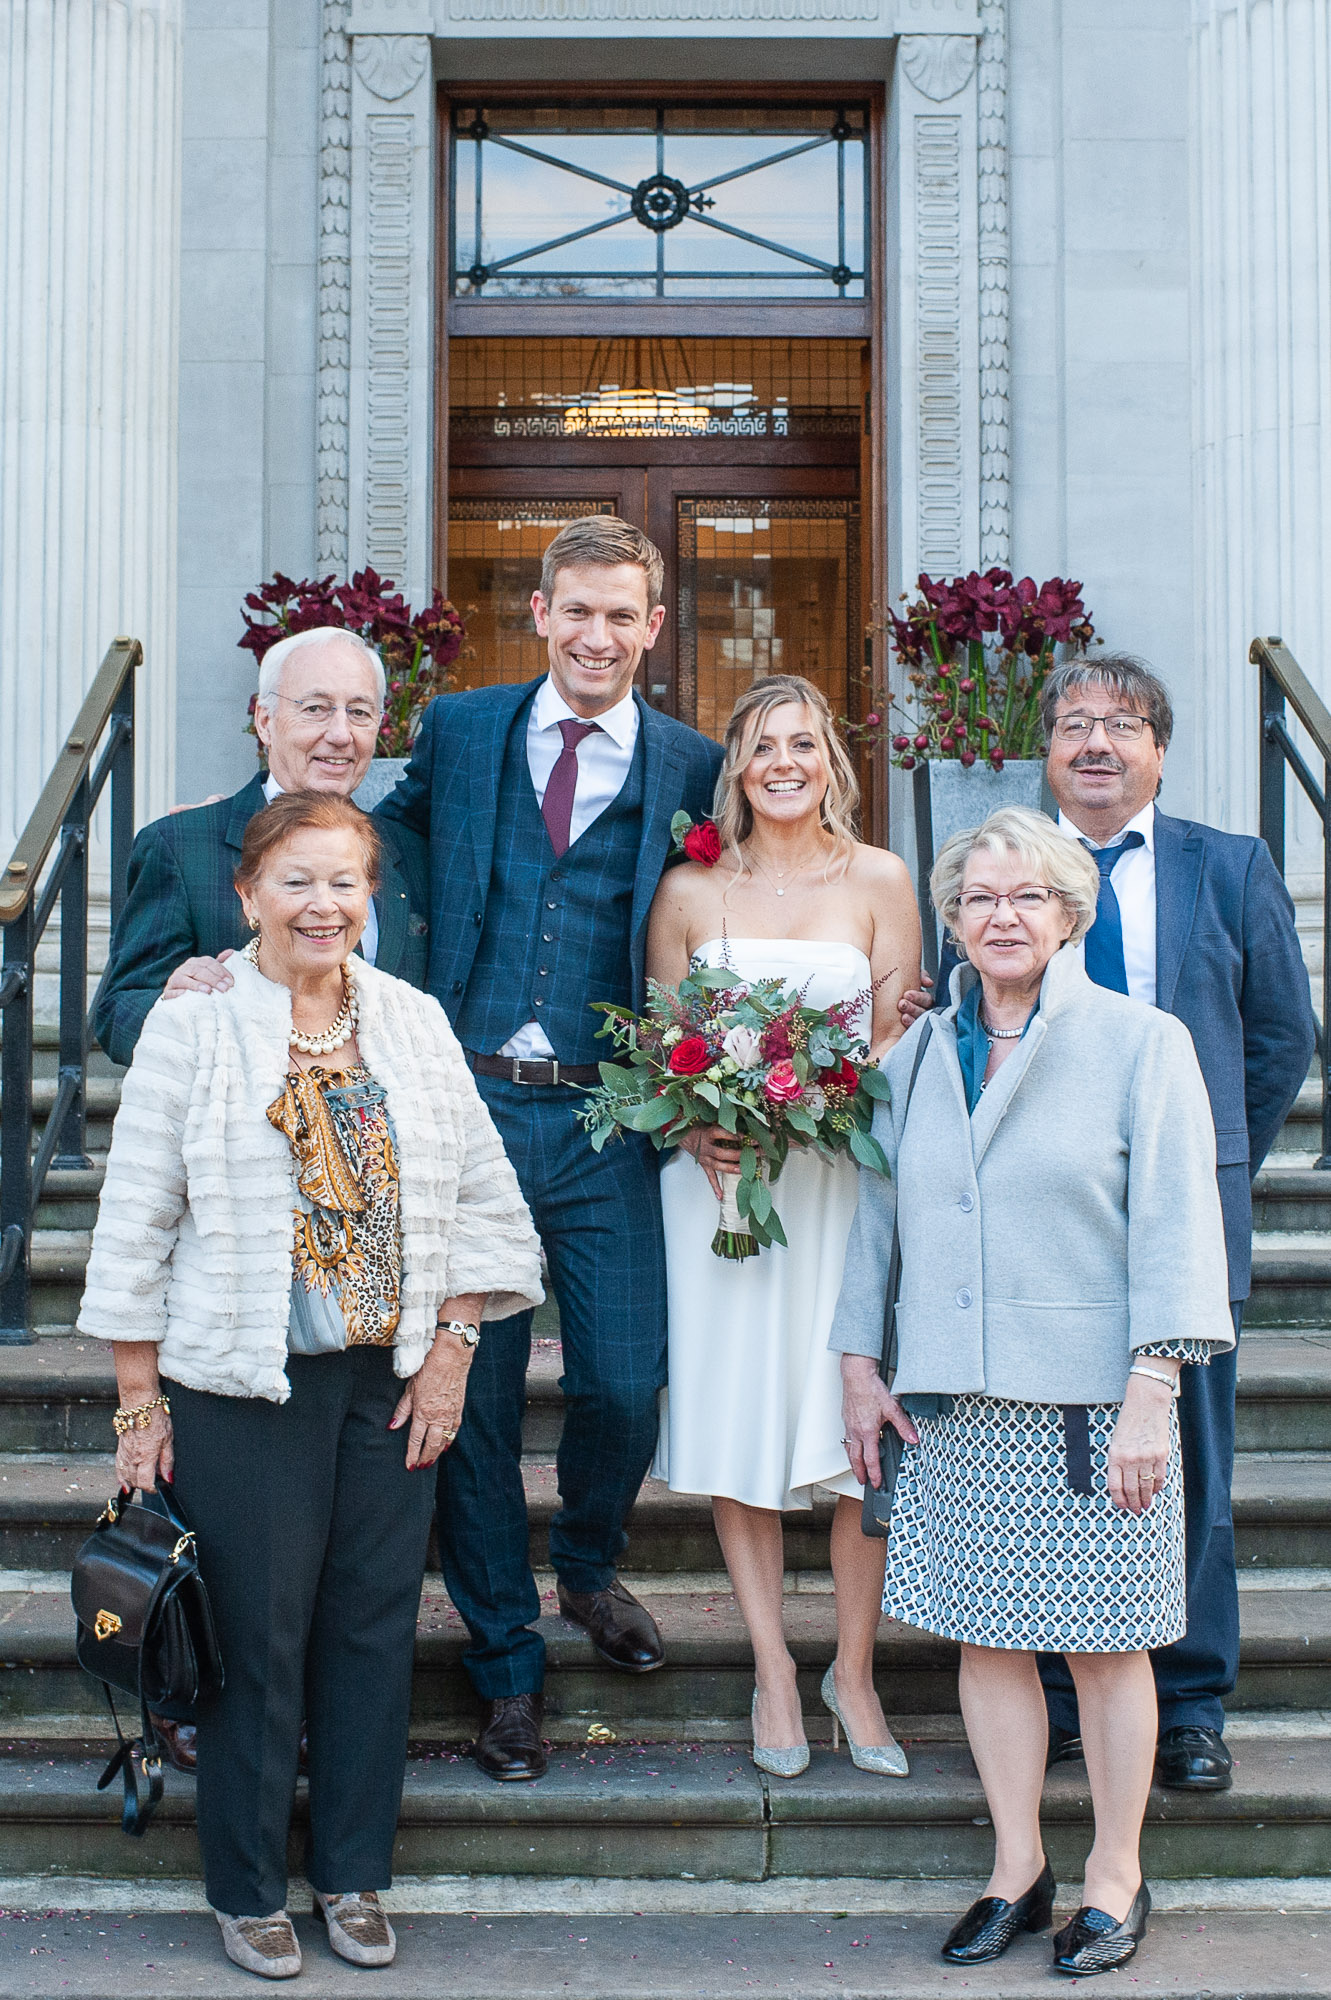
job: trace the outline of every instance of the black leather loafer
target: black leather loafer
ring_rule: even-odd
[[[577,1593],[558,1582],[558,1603],[563,1616],[586,1629],[597,1654],[610,1665],[624,1672],[647,1673],[664,1664],[664,1647],[657,1624],[645,1607],[617,1580],[597,1593]]]
[[[953,1927],[940,1952],[944,1959],[954,1964],[973,1965],[1000,1957],[1020,1932],[1036,1932],[1046,1929],[1051,1922],[1056,1885],[1048,1859],[1034,1885],[1021,1897],[1012,1902],[996,1896],[978,1899]]]
[[[1056,1972],[1076,1976],[1087,1976],[1114,1969],[1125,1964],[1134,1956],[1145,1933],[1152,1900],[1144,1879],[1128,1912],[1121,1922],[1099,1909],[1086,1905],[1055,1935],[1053,1965]]]
[[[1062,1762],[1084,1760],[1084,1750],[1080,1734],[1051,1723],[1049,1727],[1049,1739],[1046,1770]]]
[[[1211,1728],[1198,1725],[1185,1725],[1162,1731],[1158,1739],[1155,1767],[1156,1781],[1164,1787],[1194,1791],[1223,1791],[1232,1787],[1232,1759],[1220,1734]]]
[[[487,1703],[484,1721],[473,1750],[474,1761],[485,1774],[500,1782],[540,1779],[547,1769],[547,1759],[542,1741],[543,1693],[537,1692],[496,1699]]]

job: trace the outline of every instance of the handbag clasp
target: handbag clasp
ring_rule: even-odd
[[[106,1609],[99,1609],[94,1622],[94,1632],[98,1641],[104,1641],[122,1630],[122,1621],[120,1617]]]

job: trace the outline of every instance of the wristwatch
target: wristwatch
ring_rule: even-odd
[[[452,1319],[437,1322],[438,1330],[456,1333],[465,1346],[472,1349],[477,1348],[480,1342],[480,1330],[475,1324]]]

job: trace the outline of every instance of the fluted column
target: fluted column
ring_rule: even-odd
[[[176,379],[181,0],[0,0],[0,445],[0,853],[8,853],[112,635],[132,631],[146,646],[138,698],[140,818],[162,811],[170,800],[174,738],[176,521]]]
[[[1208,818],[1234,830],[1256,830],[1258,700],[1255,672],[1247,663],[1248,642],[1257,633],[1280,633],[1323,694],[1331,693],[1331,174],[1331,11],[1324,0],[1194,0],[1193,171],[1196,354],[1195,449],[1200,704],[1198,797]]]

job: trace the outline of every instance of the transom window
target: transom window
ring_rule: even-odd
[[[452,119],[452,288],[455,296],[477,299],[664,298],[863,299],[867,294],[867,116],[865,106],[585,106],[456,104]]]

